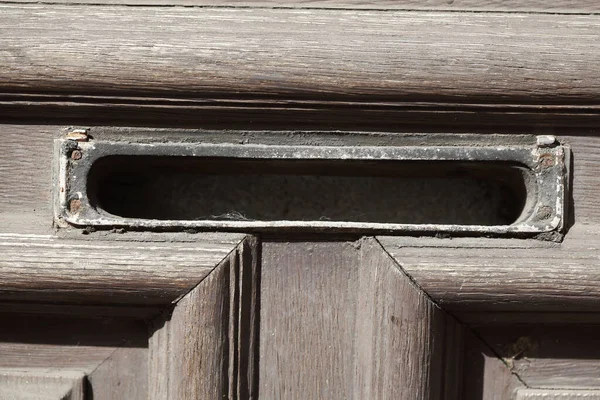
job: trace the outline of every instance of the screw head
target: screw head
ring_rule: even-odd
[[[547,168],[552,167],[555,163],[555,159],[553,155],[549,154],[544,154],[540,156],[539,164],[544,168]]]
[[[548,206],[544,205],[543,205],[538,208],[536,215],[539,220],[545,220],[551,217],[552,215],[552,208]]]
[[[72,199],[69,203],[69,211],[74,214],[78,213],[80,210],[82,206],[82,204],[81,200],[77,199]]]
[[[82,157],[82,152],[79,150],[73,150],[71,154],[71,159],[76,160],[80,160]]]

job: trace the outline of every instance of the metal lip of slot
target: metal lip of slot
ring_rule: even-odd
[[[70,225],[77,227],[122,228],[137,230],[187,230],[272,231],[284,230],[313,231],[327,230],[341,232],[403,234],[442,234],[472,236],[490,236],[537,237],[554,240],[560,239],[565,228],[569,182],[570,149],[556,142],[552,144],[545,136],[534,145],[492,146],[479,145],[467,146],[301,146],[273,145],[148,142],[138,143],[114,141],[80,140],[67,137],[55,140],[55,152],[57,156],[55,210],[55,218],[59,226]],[[95,161],[107,156],[140,156],[218,157],[263,160],[354,160],[385,161],[476,161],[521,164],[534,176],[530,196],[534,196],[530,214],[510,225],[459,225],[380,223],[313,220],[309,221],[207,220],[157,220],[120,217],[93,207],[87,195],[87,175]]]

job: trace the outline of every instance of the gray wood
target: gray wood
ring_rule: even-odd
[[[155,243],[61,240],[50,236],[0,235],[0,299],[4,301],[59,301],[63,303],[90,303],[94,305],[125,304],[131,306],[169,304],[183,295],[200,281],[243,239],[243,235],[233,234],[227,235],[208,234],[198,235],[195,243]]]
[[[0,175],[0,219],[2,232],[14,232],[47,234],[51,233],[52,223],[52,187],[51,183],[52,171],[53,136],[59,131],[54,126],[11,126],[1,125],[0,130],[1,139],[0,144]]]
[[[148,365],[148,348],[141,348],[123,347],[116,350],[89,374],[88,378],[89,386],[93,395],[93,400],[144,400],[148,399],[147,381],[148,377],[147,371]]]
[[[562,325],[558,323],[550,324],[516,323],[508,321],[501,323],[480,327],[476,329],[479,335],[494,348],[495,353],[502,357],[509,369],[531,388],[560,389],[568,388],[591,389],[600,389],[598,378],[600,374],[600,328],[595,324],[583,321],[578,324]]]
[[[517,393],[516,400],[600,400],[600,391],[578,390],[562,390],[528,389],[520,389]]]
[[[8,400],[85,400],[85,374],[79,371],[41,370],[6,370],[0,369],[0,398]]]
[[[513,399],[517,389],[525,388],[525,384],[508,368],[504,361],[498,358],[493,352],[490,347],[472,332],[467,330],[465,336],[463,369],[461,377],[461,384],[462,388],[461,399],[468,400],[502,400]]]
[[[0,318],[0,368],[22,370],[26,369],[47,370],[57,369],[76,370],[90,374],[119,348],[131,348],[143,351],[147,348],[147,327],[143,321],[121,318],[99,318],[91,316],[80,317],[39,315],[26,315],[2,314]]]
[[[551,12],[556,13],[581,13],[600,12],[600,7],[595,0],[564,0],[549,2],[542,0],[530,0],[526,1],[516,0],[276,0],[272,1],[266,0],[119,0],[45,0],[44,3],[106,4],[129,5],[167,5],[200,6],[264,7],[327,8],[352,8],[418,10],[485,11]],[[6,3],[38,3],[34,0],[11,0]]]
[[[253,104],[259,99],[307,99],[357,101],[382,101],[483,102],[589,104],[595,102],[600,83],[600,71],[595,67],[600,57],[596,35],[600,25],[600,17],[593,15],[556,15],[552,14],[388,12],[341,10],[322,10],[149,7],[2,4],[0,14],[0,34],[3,38],[0,62],[0,93],[28,92],[33,88],[38,93],[105,95],[152,95],[160,97],[228,98]],[[235,29],[222,29],[231,23],[235,20]]]
[[[456,312],[471,312],[487,310],[506,311],[598,311],[600,307],[597,299],[600,294],[600,268],[597,262],[599,252],[598,229],[595,225],[579,225],[572,228],[561,245],[551,248],[536,241],[515,240],[510,247],[504,241],[495,245],[495,239],[422,239],[416,248],[412,242],[405,243],[403,238],[383,237],[379,239],[386,249],[407,272],[432,298],[446,309]]]
[[[443,357],[444,348],[432,332],[455,329],[454,323],[417,288],[411,282],[374,240],[368,239],[361,242],[267,242],[263,244],[261,275],[260,397],[269,398],[372,398],[420,399],[441,398],[444,390],[442,372],[447,367],[442,359],[456,369],[456,357]],[[452,398],[454,388],[447,387],[446,398]]]
[[[175,398],[184,400],[189,399],[251,398],[255,396],[254,368],[256,351],[253,342],[255,338],[256,310],[251,308],[257,306],[255,285],[256,263],[256,241],[248,240],[226,259],[209,275],[178,302],[170,316],[156,321],[156,328],[150,337],[149,374],[149,395],[151,399]]]

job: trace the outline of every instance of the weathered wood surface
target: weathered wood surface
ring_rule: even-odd
[[[516,400],[600,400],[600,391],[580,390],[547,390],[541,389],[520,389],[517,393]]]
[[[516,375],[512,373],[505,363],[494,354],[491,348],[472,332],[466,328],[464,336],[464,351],[462,363],[463,367],[459,380],[462,388],[461,399],[468,400],[506,400],[514,398],[515,391],[525,386]]]
[[[88,375],[89,386],[94,400],[148,400],[148,348],[141,348],[123,347],[117,349],[105,360]]]
[[[130,319],[85,317],[29,315],[23,316],[2,314],[1,318],[0,331],[0,368],[17,369],[68,369],[82,371],[89,375],[118,348],[131,348],[145,351],[148,344],[146,324],[142,321]]]
[[[219,399],[223,398],[238,399],[256,398],[255,368],[257,313],[256,287],[257,259],[257,241],[249,239],[227,258],[204,280],[177,303],[171,315],[156,321],[157,326],[150,339],[149,372],[149,394],[151,399]]]
[[[26,370],[0,369],[0,398],[8,400],[49,400],[53,399],[70,400],[85,400],[85,374],[79,371],[64,371],[51,369],[47,370],[40,369]]]
[[[338,101],[354,102],[419,101],[447,102],[596,104],[600,81],[600,71],[595,67],[600,59],[599,43],[596,38],[600,25],[600,17],[593,15],[428,12],[225,8],[144,7],[2,4],[0,8],[0,34],[3,38],[0,50],[0,92],[90,95],[135,95],[176,98],[187,97],[199,100],[226,99],[251,105],[262,99]]]
[[[517,324],[509,322],[505,322],[476,328],[477,333],[486,341],[505,362],[510,369],[514,373],[531,388],[566,389],[600,389],[600,383],[598,379],[600,375],[600,328],[596,323],[582,322],[576,325],[562,325],[558,322],[542,324]]]
[[[441,332],[453,331],[453,322],[418,289],[410,281],[373,239],[357,243],[345,242],[267,242],[263,244],[263,264],[261,269],[260,396],[268,398],[353,398],[438,399],[445,392],[447,398],[454,398],[452,382],[443,388],[442,371],[456,369],[455,356],[443,357],[443,351],[460,351],[460,346],[453,348],[443,348],[447,343]]]
[[[420,240],[410,239],[384,237],[378,238],[386,249],[407,272],[433,299],[444,307],[455,312],[462,311],[470,312],[486,310],[507,311],[600,311],[600,267],[598,260],[600,253],[600,243],[597,239],[600,232],[596,226],[579,225],[573,228],[562,244],[552,248],[546,242],[515,240],[509,246],[506,241],[498,242],[494,239],[446,239],[424,238]]]
[[[600,5],[594,0],[558,0],[550,2],[542,0],[399,0],[252,0],[44,0],[44,3],[83,4],[146,5],[218,6],[243,7],[282,7],[305,8],[355,8],[378,9],[426,10],[471,11],[510,11],[533,12],[570,13],[594,13],[600,11]],[[34,0],[12,0],[5,3],[39,3]]]
[[[56,301],[75,304],[145,306],[168,305],[183,295],[205,277],[245,236],[237,234],[199,234],[195,243],[159,243],[62,240],[48,236],[0,235],[0,301],[22,301],[45,302]]]

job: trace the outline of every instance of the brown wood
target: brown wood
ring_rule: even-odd
[[[255,350],[254,346],[256,317],[256,290],[254,277],[256,273],[256,241],[248,240],[214,269],[212,273],[188,293],[176,304],[172,314],[155,322],[156,327],[150,339],[149,374],[149,394],[151,399],[175,398],[184,400],[189,399],[251,398],[255,396]]]
[[[529,0],[525,1],[515,0],[273,0],[157,0],[45,0],[44,3],[106,4],[121,5],[147,5],[216,6],[245,7],[283,7],[306,8],[355,8],[378,9],[423,10],[476,11],[509,11],[532,12],[572,13],[594,13],[600,11],[600,7],[595,0],[564,0],[549,2],[542,0]],[[33,0],[12,0],[5,3],[38,3]]]
[[[551,14],[390,12],[342,10],[242,9],[165,7],[139,7],[3,4],[0,13],[0,22],[4,57],[0,58],[0,92],[90,95],[132,96],[206,99],[228,99],[250,106],[260,99],[364,101],[373,102],[423,101],[442,102],[554,104],[596,104],[600,73],[594,66],[598,63],[598,43],[595,39],[600,25],[600,18],[594,15],[555,15]],[[221,28],[234,20],[236,29]]]
[[[444,335],[436,336],[433,331],[454,331],[454,321],[438,309],[403,273],[375,241],[368,239],[361,242],[268,242],[263,244],[263,263],[261,271],[260,396],[267,398],[366,398],[427,399],[440,398],[445,391],[446,398],[454,398],[452,383],[444,388],[442,371],[446,368],[456,369],[456,357],[442,358],[444,351],[454,352],[456,348],[443,349]]]
[[[4,301],[32,301],[36,302],[51,301],[74,304],[108,305],[124,304],[129,306],[142,305],[146,306],[167,305],[176,300],[197,284],[243,239],[243,235],[233,234],[199,234],[195,243],[126,242],[63,240],[48,236],[4,235],[0,237],[0,299]]]

